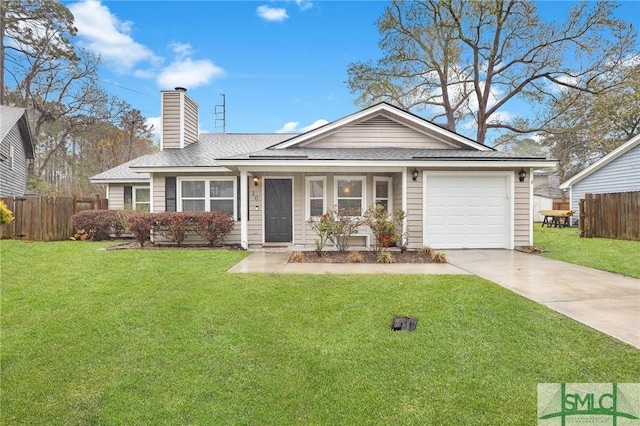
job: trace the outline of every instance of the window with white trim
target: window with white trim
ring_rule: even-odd
[[[133,187],[133,206],[134,210],[139,211],[146,211],[146,212],[150,211],[150,187]]]
[[[10,171],[11,170],[13,170],[15,157],[14,147],[10,141],[9,152],[9,163],[8,163]]]
[[[236,180],[233,176],[228,178],[212,179],[207,180],[201,179],[180,179],[180,184],[178,185],[179,195],[179,211],[219,211],[228,213],[235,218],[236,212],[235,208]]]
[[[306,177],[307,199],[307,218],[320,218],[326,211],[326,177]]]
[[[391,214],[393,212],[392,191],[392,178],[388,177],[374,177],[374,205],[383,205],[384,210],[387,214]]]
[[[337,176],[335,179],[335,185],[336,203],[338,210],[342,210],[346,211],[348,215],[361,215],[365,210],[365,177],[351,177]]]

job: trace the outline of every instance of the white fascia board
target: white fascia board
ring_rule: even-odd
[[[197,173],[201,172],[208,173],[221,173],[233,171],[225,167],[216,166],[214,167],[157,167],[135,166],[130,166],[130,168],[136,172],[159,173]]]
[[[90,183],[95,184],[99,184],[124,183],[122,184],[131,183],[149,183],[151,178],[134,178],[130,179],[118,178],[114,178],[112,179],[90,179]]]
[[[594,172],[608,164],[633,148],[640,143],[640,134],[639,134],[617,148],[571,178],[559,185],[560,190],[570,188],[574,184],[589,176]]]

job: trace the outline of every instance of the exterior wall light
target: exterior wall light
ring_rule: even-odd
[[[258,186],[259,184],[259,179],[258,177],[254,177],[253,180],[254,186]]]
[[[417,181],[418,175],[419,175],[419,171],[415,168],[414,169],[412,172],[412,179],[413,181]]]
[[[527,174],[524,168],[522,168],[519,172],[518,177],[519,175],[519,180],[520,182],[524,182],[525,179]]]

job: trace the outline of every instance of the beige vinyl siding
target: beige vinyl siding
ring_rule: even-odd
[[[108,210],[124,210],[124,184],[109,184],[109,189]]]
[[[514,246],[527,246],[531,244],[530,228],[531,229],[530,223],[532,219],[530,215],[530,176],[529,178],[530,171],[527,172],[527,177],[523,183],[519,182],[518,174],[519,170],[515,170],[514,173]]]
[[[162,122],[161,145],[162,149],[177,149],[181,147],[181,92],[168,91],[161,93],[162,101]]]
[[[198,105],[189,97],[183,94],[184,112],[183,147],[188,146],[198,141]]]
[[[419,169],[420,177],[415,181],[413,181],[411,173],[413,169],[411,167],[407,172],[407,178],[406,182],[407,190],[407,230],[409,243],[408,247],[411,249],[417,249],[422,247],[423,233],[423,226],[422,222],[423,210],[423,181],[422,176],[423,170]]]
[[[248,233],[248,245],[261,245],[263,242],[263,191],[263,179],[259,177],[259,185],[255,187],[252,177],[248,177],[248,185],[249,191],[248,204],[249,208]],[[247,212],[243,208],[243,213]]]
[[[370,148],[383,147],[412,148],[451,149],[456,147],[406,126],[390,119],[381,114],[360,123],[356,123],[342,128],[333,133],[316,140],[311,141],[300,146],[319,148],[332,148],[339,147],[344,148],[353,147],[357,148],[362,147]]]
[[[152,194],[152,203],[153,207],[152,211],[155,213],[160,212],[166,212],[165,197],[165,176],[173,176],[168,174],[153,174],[153,180],[152,178],[153,187],[151,192]]]

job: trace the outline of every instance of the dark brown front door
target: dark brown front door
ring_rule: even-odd
[[[264,180],[265,184],[265,193],[264,197],[265,207],[265,242],[292,242],[292,179],[267,179]]]

